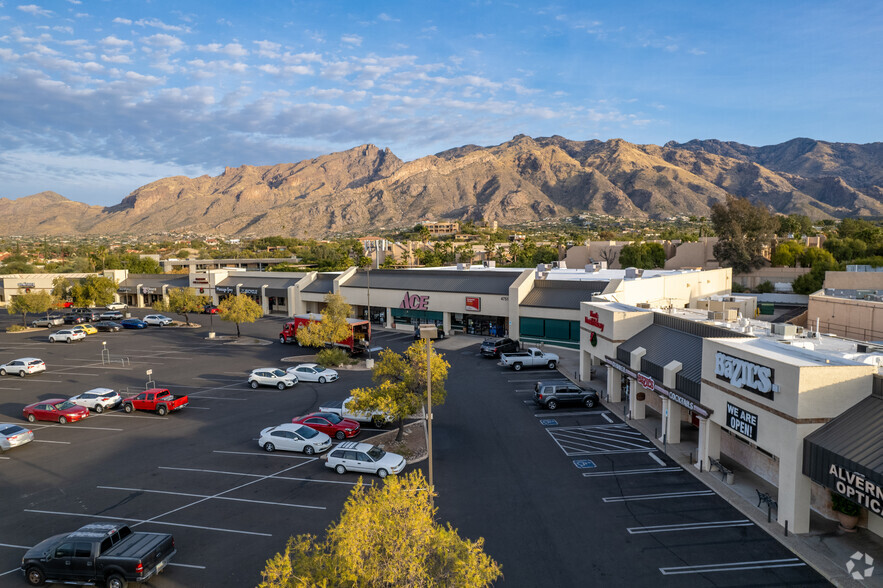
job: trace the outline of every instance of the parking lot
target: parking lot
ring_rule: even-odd
[[[265,453],[256,444],[260,430],[316,409],[322,401],[345,398],[352,387],[370,384],[370,373],[362,369],[342,370],[340,381],[326,384],[301,383],[291,389],[249,388],[245,380],[250,369],[283,364],[281,358],[309,352],[293,345],[235,345],[206,338],[208,317],[199,315],[200,329],[155,328],[94,335],[74,344],[48,344],[46,330],[20,334],[0,334],[0,361],[32,355],[46,360],[48,371],[31,377],[0,377],[0,421],[22,423],[21,407],[41,399],[72,396],[94,387],[111,387],[124,394],[144,389],[149,369],[157,385],[189,396],[189,407],[166,416],[112,410],[72,424],[34,423],[36,441],[6,453],[0,460],[0,585],[24,585],[17,569],[25,549],[47,537],[97,520],[124,520],[138,530],[174,533],[178,552],[171,565],[151,586],[254,586],[265,563],[294,533],[319,533],[336,518],[358,475],[339,475],[324,467],[321,459],[285,452]],[[434,426],[435,479],[440,520],[451,522],[464,537],[485,537],[487,552],[503,565],[505,586],[599,585],[822,585],[822,578],[679,467],[615,415],[600,407],[539,410],[531,400],[533,383],[548,371],[513,373],[478,355],[478,339],[456,336],[436,344],[451,363],[447,403],[435,411]],[[243,327],[243,333],[274,341],[281,318],[267,318]],[[401,351],[412,341],[408,334],[379,331],[374,342]],[[219,335],[235,333],[235,326],[213,321]],[[0,329],[15,317],[1,317]],[[374,434],[369,426],[357,439]]]

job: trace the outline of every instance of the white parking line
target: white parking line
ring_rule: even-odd
[[[273,534],[212,527],[204,526],[175,523],[163,521],[156,521],[152,519],[145,520],[114,516],[108,516],[66,512],[50,511],[30,509],[24,509],[24,512],[65,516],[106,519],[120,521],[120,520],[140,524],[148,523],[152,524],[172,526],[239,534],[272,537]]]
[[[207,568],[205,566],[201,566],[188,564],[172,563],[171,562],[167,564],[170,567],[180,567],[196,569],[201,569],[203,570]]]
[[[683,498],[695,496],[712,496],[716,494],[710,490],[699,490],[697,491],[689,491],[665,493],[612,497],[606,497],[602,498],[603,502],[608,503],[653,500],[675,498]]]
[[[326,510],[326,507],[285,503],[219,496],[197,494],[178,492],[133,488],[102,486],[96,486],[100,489],[113,490],[159,494],[183,496],[189,497],[232,501],[258,504],[320,510]]]
[[[63,444],[71,444],[70,442],[58,441],[54,441],[38,439],[37,439],[32,440],[36,443],[42,443]]]
[[[535,413],[534,416],[539,418],[562,417],[592,416],[595,415],[603,415],[603,413],[596,411],[569,412],[563,411],[548,411],[540,413]]]
[[[7,457],[4,457],[0,456],[0,459],[4,460],[8,460],[11,458]]]
[[[121,417],[131,419],[138,418],[142,419],[157,420],[168,420],[168,417],[129,414],[122,410],[116,409],[118,410],[106,411],[100,415],[94,415],[96,416]]]
[[[683,472],[682,468],[678,467],[668,467],[664,468],[646,468],[629,470],[625,470],[606,472],[601,472],[583,473],[583,477],[601,477],[627,475],[635,475],[649,473],[658,473]]]
[[[655,452],[651,452],[647,454],[661,466],[666,466],[665,462],[656,455]]]
[[[5,387],[0,387],[0,390],[21,390],[21,388]]]
[[[805,566],[806,564],[797,558],[786,558],[788,559],[765,560],[715,564],[698,565],[696,566],[685,566],[665,568],[658,568],[663,575],[692,574],[702,574],[712,572],[724,572],[787,567],[794,567]]]
[[[52,425],[35,425],[31,428],[38,430],[63,427],[66,430],[88,430],[111,431],[123,431],[126,429],[96,427],[82,426],[75,424],[65,425],[56,424]]]
[[[0,573],[0,577],[7,575],[14,572],[21,572],[21,568],[16,568],[6,572]]]
[[[0,547],[6,547],[13,548],[22,549],[26,550],[32,548],[28,546],[23,546],[11,544],[6,544],[0,543]]]
[[[626,528],[630,534],[641,534],[698,530],[737,527],[753,526],[754,523],[747,519],[739,520],[689,523]]]
[[[213,453],[229,454],[244,455],[265,456],[272,457],[289,458],[304,459],[315,459],[302,455],[289,455],[272,453],[262,452],[250,452],[234,451],[214,450]]]
[[[227,475],[233,475],[243,477],[264,477],[264,475],[238,472],[190,468],[170,467],[161,467],[159,469],[208,473]],[[286,476],[274,476],[273,479],[292,481],[299,481],[319,483],[347,485],[355,486],[360,484],[357,482],[351,482],[332,480],[325,480],[309,478],[305,478]],[[362,483],[363,486],[371,486],[371,483]],[[271,456],[269,454],[258,454],[263,455]]]
[[[602,413],[602,418],[603,418],[609,423],[613,424],[614,421],[613,421],[607,413]]]
[[[61,383],[64,381],[58,380],[51,380],[41,379],[29,378],[25,381],[35,382],[48,383]]]
[[[196,394],[191,394],[188,398],[199,399],[221,400],[244,401],[250,400],[246,398],[239,398],[221,397],[199,396],[194,395]]]

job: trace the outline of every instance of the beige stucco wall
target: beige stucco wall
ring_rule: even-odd
[[[810,268],[770,267],[765,267],[746,274],[737,274],[733,276],[733,281],[747,288],[755,288],[762,283],[768,281],[774,284],[779,283],[792,283],[796,278],[810,272]]]
[[[692,268],[715,269],[720,267],[719,262],[714,258],[713,249],[719,238],[715,237],[704,237],[695,242],[686,242],[680,243],[675,246],[674,254],[666,261],[664,269],[671,270],[686,268]]]
[[[427,310],[432,311],[480,315],[503,316],[509,316],[509,296],[501,295],[439,292],[427,291],[410,291],[411,295],[429,296]],[[399,308],[402,303],[405,293],[400,290],[394,290],[371,288],[371,307]],[[350,305],[367,305],[367,289],[341,286],[340,292]],[[477,312],[465,309],[466,296],[480,298],[481,310]]]
[[[632,311],[620,309],[616,305],[605,302],[581,302],[580,330],[580,348],[594,356],[602,359],[607,356],[615,357],[618,345],[654,323],[652,311],[638,310]],[[588,324],[585,319],[591,319],[590,312],[596,312],[598,316],[598,322],[603,325],[604,329]],[[597,333],[597,345],[593,347],[590,342],[591,332]]]
[[[837,271],[827,271],[825,274],[824,288],[849,289],[860,289],[883,290],[883,272],[859,272]]]
[[[664,302],[672,306],[681,308],[687,306],[691,301],[709,296],[730,294],[732,285],[732,271],[729,267],[718,269],[642,278],[612,281],[603,294],[606,299],[633,305],[640,303],[657,303]]]
[[[817,318],[820,332],[833,334],[838,336],[866,341],[878,341],[883,340],[883,303],[874,301],[858,300],[830,297],[822,295],[810,295],[807,314],[807,328],[815,330]]]

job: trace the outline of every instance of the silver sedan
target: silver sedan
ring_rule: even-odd
[[[4,452],[10,449],[24,444],[33,441],[34,435],[32,431],[19,425],[10,423],[0,423],[0,451]]]

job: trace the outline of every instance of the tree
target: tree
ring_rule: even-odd
[[[103,306],[111,303],[114,299],[114,294],[118,285],[113,279],[105,277],[92,275],[72,285],[70,289],[70,295],[75,305],[84,307],[95,306]]]
[[[726,204],[716,202],[712,208],[711,220],[713,228],[719,239],[714,246],[714,257],[725,267],[732,267],[736,273],[746,273],[763,265],[764,259],[761,254],[763,250],[772,240],[777,224],[776,219],[764,208],[752,205],[747,199],[738,198],[727,195]]]
[[[651,269],[664,267],[666,259],[665,251],[661,244],[657,243],[638,242],[623,246],[620,252],[620,264],[624,267],[631,267],[647,269]]]
[[[61,301],[68,300],[71,296],[71,281],[61,275],[53,279],[53,284],[52,295],[55,299],[56,303],[60,305]]]
[[[347,319],[352,315],[352,308],[340,294],[329,293],[324,297],[325,307],[321,310],[322,321],[312,321],[298,328],[296,335],[298,343],[303,346],[319,347],[329,343],[336,343],[349,337],[351,330]]]
[[[240,293],[239,295],[229,297],[220,302],[218,306],[220,313],[220,318],[223,320],[236,323],[237,337],[241,337],[240,328],[240,323],[253,323],[264,315],[262,307],[249,297]]]
[[[771,262],[773,266],[786,267],[795,267],[797,262],[803,254],[805,248],[799,243],[795,241],[784,241],[776,246],[775,250],[771,256]]]
[[[7,307],[8,314],[22,313],[23,317],[23,324],[27,327],[27,314],[30,313],[38,314],[47,312],[54,305],[54,300],[51,294],[45,291],[35,291],[14,296]]]
[[[165,298],[155,303],[152,308],[157,311],[162,312],[169,312],[179,314],[183,316],[187,325],[190,326],[189,313],[197,313],[202,311],[205,306],[209,303],[209,297],[205,295],[200,295],[192,288],[175,288],[168,291]]]
[[[846,262],[866,255],[868,248],[868,244],[864,241],[860,239],[852,237],[844,238],[832,238],[825,241],[822,248],[831,253],[837,261]]]
[[[381,351],[379,359],[373,370],[372,378],[378,385],[372,388],[358,388],[351,391],[354,401],[353,408],[362,411],[380,411],[392,415],[398,422],[399,429],[396,440],[400,441],[403,436],[405,418],[417,413],[426,401],[427,353],[425,341],[420,340],[413,343],[402,355],[388,349]],[[450,365],[442,356],[432,350],[431,361],[432,391],[433,406],[443,404],[446,396],[444,386]]]
[[[813,268],[818,266],[822,266],[826,269],[830,269],[836,266],[837,262],[830,252],[823,249],[815,248],[806,248],[800,258],[800,262],[803,267],[808,267]]]
[[[486,587],[502,575],[500,566],[483,551],[484,539],[473,541],[462,538],[450,524],[443,525],[435,520],[437,512],[431,501],[435,494],[419,470],[402,476],[387,476],[382,487],[356,484],[343,508],[339,521],[330,525],[322,539],[308,534],[290,538],[284,552],[268,560],[259,588],[315,587],[338,588],[358,586],[368,588],[408,586],[418,588],[457,586]]]
[[[796,278],[792,284],[792,289],[795,293],[808,295],[823,288],[826,271],[837,271],[841,266],[836,262],[829,252],[816,248],[810,248],[806,250],[801,261],[803,266],[812,268],[810,272]]]
[[[799,237],[803,235],[810,235],[814,234],[814,229],[813,224],[810,218],[804,215],[794,214],[786,216],[781,216],[777,217],[778,227],[775,233],[779,236],[793,235],[795,237]]]

